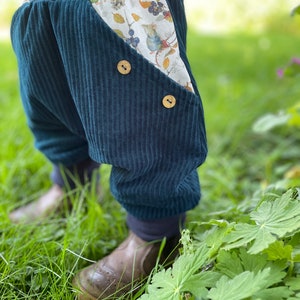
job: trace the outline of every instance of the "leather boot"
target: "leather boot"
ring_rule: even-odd
[[[63,203],[64,192],[62,188],[58,185],[54,184],[48,191],[37,200],[32,202],[13,211],[9,215],[10,220],[14,223],[28,223],[40,220],[50,215],[59,209],[59,208]]]
[[[156,264],[161,244],[161,242],[145,242],[132,232],[129,235],[112,253],[96,263],[80,271],[75,277],[73,281],[73,286],[79,290],[78,299],[83,300],[108,299],[116,299],[132,290],[136,283],[149,275]],[[168,240],[162,252],[160,259],[160,263],[170,263],[174,260],[178,253],[178,248],[179,236]]]

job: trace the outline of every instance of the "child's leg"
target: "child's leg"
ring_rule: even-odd
[[[64,194],[64,188],[71,189],[75,187],[75,181],[83,184],[91,179],[93,171],[99,168],[99,164],[90,159],[88,152],[88,145],[84,135],[84,131],[70,92],[55,39],[50,30],[41,37],[38,25],[33,18],[21,16],[17,12],[12,25],[12,43],[18,59],[21,94],[24,108],[26,113],[28,124],[34,136],[36,147],[52,162],[54,167],[51,176],[54,185],[36,201],[14,211],[10,215],[11,220],[15,222],[23,222],[35,220],[53,212],[61,202]],[[41,40],[47,41],[47,50],[39,44]],[[30,26],[35,27],[28,38],[26,33]],[[26,9],[29,4],[25,4],[20,10]],[[51,25],[46,20],[47,26]],[[48,65],[43,64],[47,61]]]
[[[89,159],[74,165],[67,167],[54,165],[53,172],[51,173],[51,177],[53,184],[43,195],[36,200],[18,208],[12,211],[9,215],[10,220],[15,223],[30,223],[44,218],[57,212],[63,208],[63,200],[65,196],[65,192],[75,188],[77,184],[84,185],[92,180],[93,172],[99,168],[99,164]],[[102,194],[98,183],[97,190],[100,198]]]

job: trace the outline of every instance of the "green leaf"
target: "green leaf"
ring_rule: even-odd
[[[250,214],[250,217],[256,224],[236,224],[233,231],[226,236],[223,240],[228,243],[224,248],[226,250],[243,246],[253,241],[253,244],[248,251],[249,253],[256,254],[262,251],[277,240],[277,238],[281,238],[289,233],[294,232],[300,229],[300,202],[294,199],[294,190],[290,190],[273,201],[263,201],[258,208]]]
[[[276,115],[274,114],[267,114],[258,119],[254,124],[252,129],[253,129],[254,132],[259,133],[264,133],[278,126],[287,124],[288,120],[290,119],[290,115],[285,113],[282,113],[282,112]]]
[[[285,281],[285,283],[290,289],[294,291],[298,291],[299,293],[300,289],[300,275],[299,275],[296,277],[290,278]]]
[[[256,274],[263,270],[267,268],[271,270],[271,276],[268,277],[268,281],[265,287],[266,288],[272,285],[281,281],[287,274],[283,271],[286,267],[286,262],[284,261],[269,262],[267,259],[267,255],[257,254],[258,255],[249,254],[244,248],[238,249],[240,250],[229,252],[221,251],[217,259],[216,269],[228,277],[233,278],[237,275],[245,271],[249,271]]]
[[[300,251],[299,251],[295,253],[293,251],[293,262],[300,263]]]
[[[184,282],[183,289],[184,291],[188,291],[193,295],[198,298],[203,299],[201,298],[206,298],[208,293],[208,288],[214,287],[221,276],[221,274],[216,272],[210,271],[206,272],[202,272],[194,275],[185,283]]]
[[[180,291],[173,280],[171,269],[166,269],[168,270],[163,270],[158,273],[154,275],[152,285],[151,283],[148,287],[148,294],[150,295],[143,295],[140,299],[145,300],[143,299],[156,300],[158,296],[160,299],[164,300],[173,299],[176,295],[179,299]]]
[[[224,238],[230,231],[233,227],[233,224],[231,224],[225,221],[221,220],[213,220],[208,224],[215,225],[212,229],[206,231],[203,235],[203,239],[206,244],[211,250],[212,255],[215,255],[218,251],[224,242]]]
[[[205,263],[209,257],[210,256],[210,252],[208,248],[207,248],[205,244],[199,244],[198,249],[196,249],[195,253],[191,254],[183,255],[178,258],[174,264],[172,270],[172,275],[176,278],[178,282],[183,282],[189,278],[191,276],[197,271],[202,268]]]
[[[140,299],[145,300],[145,299],[154,300],[160,299],[162,300],[179,299],[181,293],[188,292],[184,287],[186,283],[193,279],[193,275],[202,268],[205,263],[208,259],[210,255],[209,249],[207,248],[205,244],[200,244],[198,248],[194,253],[184,254],[179,257],[174,263],[172,268],[156,273],[153,277],[151,282],[148,286],[148,294],[143,295]]]
[[[268,261],[266,255],[258,254],[254,255],[247,252],[246,249],[241,248],[240,250],[240,254],[241,262],[244,268],[244,271],[249,271],[255,273],[255,274],[264,269],[270,269],[270,275],[268,278],[267,284],[266,284],[265,288],[269,287],[275,284],[280,282],[286,275],[285,268],[286,270],[287,265],[286,261],[282,260],[275,261]]]
[[[293,248],[292,257],[293,262],[300,262],[300,232],[292,236],[288,243],[288,245],[289,245]]]
[[[282,287],[277,287],[268,289],[261,291],[260,290],[257,294],[256,293],[252,299],[259,300],[271,300],[269,299],[275,300],[279,300],[286,299],[293,295],[293,292],[288,289],[289,288],[284,286]]]
[[[288,122],[289,125],[291,126],[300,127],[300,103],[298,103],[292,107],[288,109],[288,113],[290,114],[290,118]]]
[[[294,296],[296,297],[290,297],[286,299],[288,300],[299,300],[300,298],[300,294],[296,295]]]
[[[296,201],[294,198],[294,191],[295,190],[291,189],[280,197],[273,201],[263,202],[257,211],[251,212],[250,216],[260,228],[266,228],[270,232],[275,235],[281,238],[285,236],[285,234],[293,232],[300,228],[300,201]]]
[[[270,271],[270,269],[266,269],[255,274],[252,272],[246,271],[238,275],[232,279],[227,278],[229,277],[224,276],[217,282],[216,287],[211,289],[208,295],[208,298],[214,300],[239,300],[247,298],[251,296],[261,290],[266,284]]]
[[[300,14],[300,5],[296,7],[292,10],[291,15],[293,16],[297,14]]]
[[[219,254],[217,258],[217,262],[216,267],[221,273],[229,277],[229,278],[233,278],[244,271],[242,265],[241,261],[236,252],[234,251],[230,252],[222,250]]]
[[[285,259],[289,261],[293,260],[292,259],[292,257],[293,247],[290,245],[284,245],[284,242],[282,241],[276,241],[272,244],[266,249],[264,251],[268,256],[269,260],[280,260]]]
[[[249,254],[246,250],[245,248],[241,248],[240,251],[240,255],[241,263],[243,267],[244,270],[242,271],[250,271],[256,273],[265,268],[267,268],[266,267],[268,263],[266,255],[256,254],[258,255]]]
[[[254,254],[258,253],[264,249],[268,247],[268,245],[276,241],[276,237],[271,234],[267,229],[256,225],[242,224],[237,224],[234,228],[235,230],[230,233],[224,240],[229,244],[224,247],[225,250],[227,250],[244,246],[250,242],[254,240],[253,246],[249,249],[249,253],[253,253]]]

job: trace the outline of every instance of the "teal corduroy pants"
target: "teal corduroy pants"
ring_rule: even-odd
[[[93,8],[89,0],[34,0],[22,5],[15,14],[12,21],[11,32],[12,43],[18,61],[21,95],[29,126],[35,138],[35,145],[53,163],[68,166],[90,158],[99,163],[104,163],[112,165],[110,181],[112,194],[132,216],[142,219],[158,219],[178,215],[196,206],[200,198],[200,188],[197,168],[204,162],[207,152],[205,129],[202,104],[186,55],[186,24],[183,1],[168,1],[175,24],[181,55],[189,71],[196,92],[192,93],[169,78],[134,50],[106,25]]]

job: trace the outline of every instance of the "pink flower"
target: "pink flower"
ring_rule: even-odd
[[[283,78],[284,74],[284,70],[282,69],[278,69],[277,71],[277,75],[279,78]]]
[[[296,64],[300,65],[300,58],[298,58],[294,57],[294,59],[293,57],[291,61],[293,65],[293,63]]]

